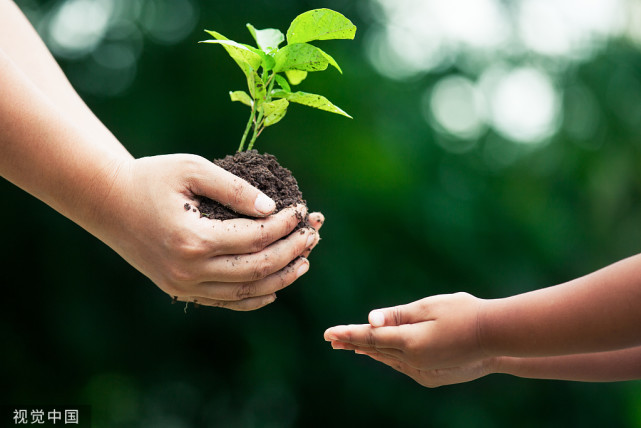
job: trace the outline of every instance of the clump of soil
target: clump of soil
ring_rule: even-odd
[[[306,203],[295,179],[290,171],[279,164],[275,156],[268,154],[260,154],[255,150],[241,152],[236,152],[233,156],[229,155],[222,159],[212,161],[218,166],[245,180],[262,191],[276,202],[276,212],[293,205]],[[237,213],[230,208],[208,198],[199,196],[199,208],[201,215],[209,218],[223,220],[238,218],[251,218],[247,216]],[[307,217],[295,229],[308,226]]]

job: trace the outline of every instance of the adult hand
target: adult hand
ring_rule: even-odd
[[[491,361],[483,350],[479,341],[478,320],[479,314],[484,301],[466,293],[433,296],[405,305],[372,311],[369,315],[370,324],[339,326],[328,329],[324,334],[325,340],[330,341],[334,349],[352,350],[360,354],[367,355],[392,367],[410,376],[425,386],[435,386],[475,379],[486,374]]]
[[[0,80],[3,92],[0,101],[0,175],[33,195],[104,241],[172,297],[240,310],[254,309],[273,301],[275,292],[290,284],[308,268],[308,261],[303,258],[318,240],[318,234],[311,228],[279,240],[291,232],[304,212],[302,208],[293,208],[260,220],[211,221],[183,208],[187,204],[198,206],[194,195],[207,196],[253,217],[265,217],[273,211],[275,203],[248,184],[197,156],[181,155],[160,156],[135,160],[78,96],[35,31],[13,2],[0,2]],[[317,226],[322,222],[322,216],[312,216]]]
[[[245,181],[200,157],[191,155],[165,155],[125,161],[119,167],[110,192],[100,209],[96,210],[98,230],[92,231],[169,295],[180,300],[238,310],[254,310],[274,301],[276,292],[289,285],[309,269],[309,261],[304,257],[319,240],[317,231],[308,227],[287,236],[307,213],[304,206],[290,207],[270,216],[276,206],[271,199]],[[260,218],[256,219],[213,220],[200,216],[196,195],[205,196],[229,206],[238,212]],[[324,220],[320,213],[310,215],[312,225],[318,229]]]

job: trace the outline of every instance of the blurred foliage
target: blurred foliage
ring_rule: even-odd
[[[483,298],[499,297],[563,282],[638,252],[641,244],[641,52],[625,40],[614,40],[593,59],[570,68],[563,77],[563,123],[558,133],[543,145],[514,144],[490,129],[470,149],[458,154],[442,149],[441,139],[451,138],[430,128],[421,113],[421,94],[443,76],[460,72],[455,66],[405,81],[391,81],[373,70],[364,56],[363,37],[351,43],[330,42],[333,55],[342,65],[344,76],[309,76],[306,91],[322,93],[355,116],[353,121],[304,109],[292,109],[286,124],[265,135],[260,149],[274,154],[295,174],[311,209],[323,211],[327,219],[320,244],[311,256],[312,270],[267,308],[246,314],[213,309],[183,310],[103,244],[34,198],[3,180],[0,184],[5,208],[0,215],[5,237],[1,250],[5,294],[0,304],[2,404],[90,403],[96,427],[439,426],[448,427],[641,426],[640,383],[595,384],[526,380],[496,374],[469,384],[428,390],[377,362],[332,349],[322,339],[324,329],[335,324],[365,322],[369,309],[410,302],[428,295],[465,290]],[[228,89],[245,85],[234,64],[219,51],[196,43],[205,38],[203,28],[216,28],[234,40],[250,41],[243,23],[284,29],[296,14],[315,7],[332,7],[352,19],[363,36],[371,23],[358,1],[259,0],[228,2],[194,1],[199,16],[192,32],[176,45],[145,38],[131,86],[116,96],[100,96],[91,87],[105,84],[100,78],[82,80],[93,67],[88,59],[60,59],[62,66],[93,110],[136,157],[177,152],[195,153],[213,159],[235,151],[247,117],[244,107],[228,101]],[[25,3],[26,7],[51,7],[55,0]]]

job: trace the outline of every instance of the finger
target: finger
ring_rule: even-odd
[[[279,271],[260,280],[241,283],[233,283],[211,282],[198,284],[193,291],[193,295],[220,301],[239,301],[254,297],[269,295],[281,290],[292,284],[297,279],[307,272],[309,268],[309,262],[306,258],[301,258],[294,263],[287,266]]]
[[[236,311],[250,311],[259,309],[268,305],[274,302],[277,298],[275,294],[272,295],[257,297],[250,298],[235,302],[221,302],[220,307]]]
[[[368,352],[357,350],[356,349],[355,353],[361,355],[365,355],[373,359],[389,366],[397,370],[399,370],[406,364],[394,357],[377,352]]]
[[[406,363],[395,358],[384,354],[373,352],[360,352],[360,354],[365,355],[394,369],[395,370],[404,374],[408,376],[417,382],[421,384],[421,371],[411,366]]]
[[[410,324],[429,320],[429,306],[431,299],[430,297],[407,304],[393,307],[374,310],[370,312],[368,319],[372,327],[393,326],[399,326],[405,324]]]
[[[299,205],[284,209],[266,218],[258,219],[237,219],[221,221],[204,218],[199,220],[202,237],[212,249],[211,255],[214,256],[231,254],[232,255],[254,253],[261,251],[271,244],[291,233],[291,232],[306,214],[307,210],[304,205]]]
[[[312,245],[304,252],[303,253],[302,255],[307,258],[310,254],[311,252],[321,240],[319,233],[316,233],[316,238]]]
[[[382,327],[374,328],[368,324],[363,325],[352,325],[332,327],[325,332],[324,336],[326,341],[337,341],[349,343],[359,346],[379,348],[393,348],[402,350],[406,342],[405,338],[406,334],[406,326],[392,327]]]
[[[353,351],[357,353],[363,353],[378,352],[389,356],[398,359],[402,359],[404,353],[400,350],[392,348],[379,348],[367,346],[354,345],[350,343],[348,343],[337,341],[332,341],[331,344],[332,348],[336,350],[342,350]]]
[[[318,231],[324,223],[325,219],[322,213],[316,212],[309,214],[308,221],[312,227]],[[302,255],[308,258],[311,252],[320,241],[320,235],[318,234],[316,240],[309,249]]]
[[[213,299],[201,298],[178,298],[177,301],[190,302],[199,305],[224,308],[237,311],[249,311],[261,308],[275,301],[277,296],[274,294],[271,295],[254,297],[237,301],[222,301]]]
[[[251,254],[231,256],[219,256],[212,259],[208,262],[198,277],[204,281],[239,282],[257,281],[281,270],[313,244],[316,233],[313,229],[305,228],[297,231],[286,238],[278,241],[261,251]]]
[[[193,157],[194,161],[188,177],[188,184],[190,191],[197,195],[204,196],[219,202],[224,205],[230,207],[237,212],[254,217],[261,217],[271,214],[276,208],[275,202],[261,191],[244,180],[208,161],[203,158]]]
[[[323,214],[319,212],[315,212],[310,214],[309,213],[308,220],[312,227],[314,227],[317,231],[321,228],[325,221],[325,218]]]

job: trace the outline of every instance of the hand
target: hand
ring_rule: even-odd
[[[306,228],[287,236],[306,214],[305,207],[299,206],[285,209],[276,214],[268,215],[276,208],[273,201],[248,183],[202,158],[190,155],[166,155],[127,161],[122,164],[113,181],[112,189],[102,209],[97,210],[99,229],[93,232],[173,298],[211,306],[218,306],[236,310],[253,310],[271,303],[275,298],[275,292],[283,289],[308,270],[310,262],[304,257],[320,239],[317,230]],[[230,206],[238,212],[260,218],[256,219],[212,220],[200,216],[195,195],[205,196]],[[310,214],[310,222],[318,229],[323,221],[322,214]]]
[[[425,370],[415,368],[408,364],[402,361],[378,352],[368,352],[356,350],[356,354],[366,355],[408,376],[421,385],[430,388],[472,381],[495,372],[494,366],[495,359],[489,358],[475,361],[461,366],[448,368]]]
[[[466,293],[433,296],[405,305],[372,311],[369,315],[370,324],[360,325],[339,326],[328,329],[324,334],[325,340],[330,341],[334,349],[352,350],[357,353],[367,355],[404,373],[426,386],[434,386],[471,380],[485,375],[492,359],[487,358],[479,342],[478,327],[478,316],[484,301]]]

